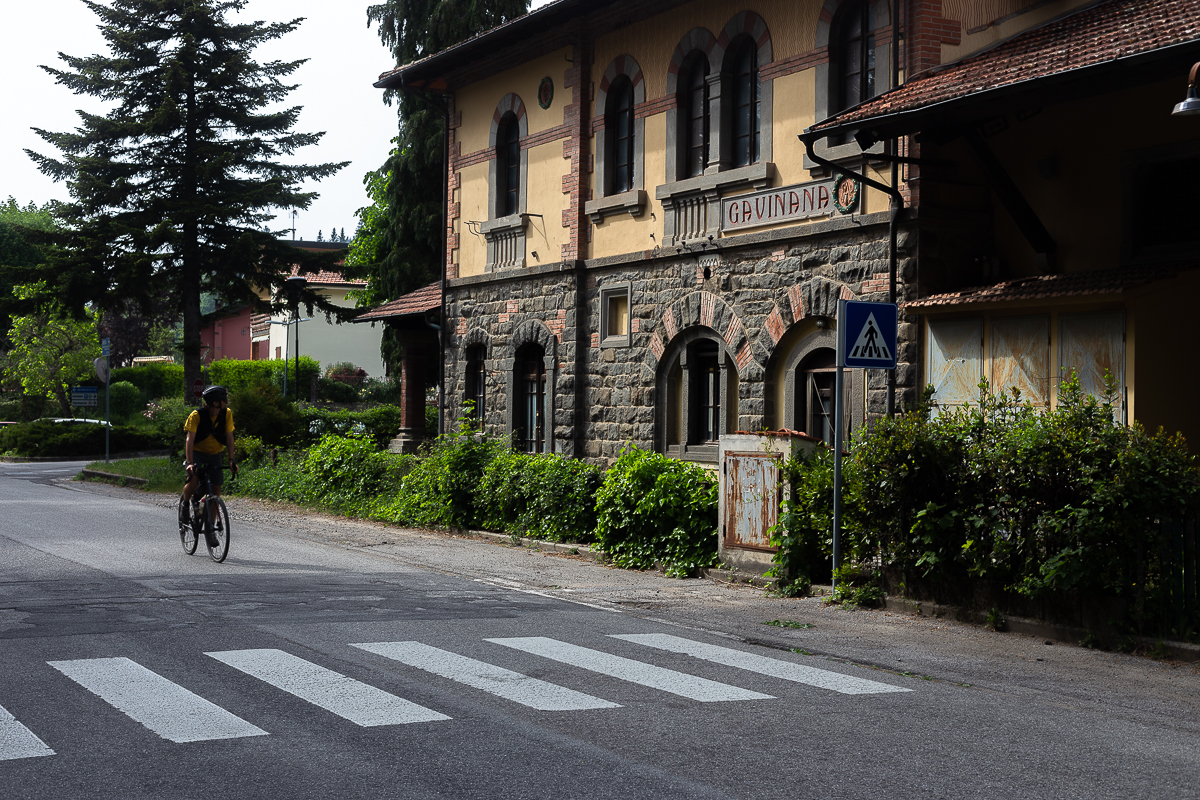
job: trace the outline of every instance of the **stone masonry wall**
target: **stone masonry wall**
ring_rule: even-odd
[[[776,363],[789,355],[777,346],[791,326],[808,317],[834,318],[838,297],[886,302],[888,285],[887,225],[875,223],[740,247],[644,258],[624,263],[589,263],[586,268],[512,276],[502,273],[489,281],[453,282],[448,291],[447,317],[452,335],[447,352],[448,411],[452,418],[460,413],[465,392],[465,347],[482,342],[487,344],[486,430],[497,435],[507,434],[507,373],[513,369],[513,332],[532,321],[553,334],[555,354],[554,419],[555,451],[604,464],[613,461],[627,441],[654,449],[660,358],[669,357],[678,337],[697,326],[711,330],[725,345],[739,372],[737,429],[752,430],[783,425],[781,413],[767,419],[773,390],[768,381]],[[603,287],[630,284],[630,346],[600,347],[600,300]],[[911,407],[918,397],[917,325],[901,314],[896,408]],[[915,234],[902,230],[898,243],[898,300],[905,301],[915,280]],[[880,415],[886,407],[886,372],[871,369],[867,377],[867,417]],[[583,329],[576,328],[577,308],[586,309]]]

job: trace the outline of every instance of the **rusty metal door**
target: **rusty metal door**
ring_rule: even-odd
[[[934,386],[933,402],[940,407],[954,406],[978,400],[978,385],[983,376],[982,318],[951,320],[930,320],[928,328],[929,335],[928,382]]]
[[[1082,391],[1100,399],[1104,399],[1106,371],[1115,378],[1117,394],[1113,417],[1122,422],[1125,417],[1125,320],[1123,311],[1114,312],[1059,315],[1059,368],[1060,380],[1065,380],[1073,373],[1077,375]]]
[[[726,453],[724,465],[725,475],[725,494],[724,547],[774,551],[770,544],[770,530],[778,521],[780,498],[780,475],[776,458],[768,454]]]
[[[1012,393],[1013,386],[1019,389],[1021,398],[1036,407],[1045,408],[1049,400],[1049,318],[1044,316],[994,319],[991,323],[991,391]]]

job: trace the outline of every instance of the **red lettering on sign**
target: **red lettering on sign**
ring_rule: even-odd
[[[743,219],[749,221],[752,215],[753,209],[749,201],[743,199],[742,204],[742,209]]]
[[[818,208],[825,209],[830,203],[830,193],[828,188],[825,184],[818,187]]]
[[[799,193],[793,190],[788,193],[788,214],[794,214],[801,209],[801,202]]]
[[[739,203],[732,203],[728,205],[728,216],[730,224],[735,224],[740,221],[739,210]]]

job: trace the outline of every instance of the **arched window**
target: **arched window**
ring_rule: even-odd
[[[834,22],[831,59],[836,66],[835,89],[833,101],[829,110],[831,114],[856,105],[875,95],[875,46],[873,10],[870,0],[855,0],[844,4]]]
[[[530,344],[518,351],[515,365],[517,390],[515,422],[515,445],[520,451],[530,453],[548,453],[547,445],[545,411],[546,374],[544,352],[540,346]]]
[[[758,46],[752,39],[746,36],[733,52],[730,75],[731,81],[731,116],[732,158],[734,166],[745,166],[759,161],[760,108],[758,66]]]
[[[682,134],[679,151],[682,155],[683,164],[680,177],[691,177],[703,174],[707,166],[709,141],[709,93],[708,84],[709,64],[705,54],[697,51],[688,56],[681,76],[679,98],[679,106],[683,124],[680,128]]]
[[[664,451],[670,455],[691,460],[716,461],[720,437],[736,429],[738,417],[738,392],[739,378],[732,357],[728,355],[721,340],[710,330],[696,329],[681,335],[682,339],[663,360],[659,381],[662,400],[657,419],[662,431],[660,441]]]
[[[479,344],[468,348],[466,356],[467,361],[465,401],[473,404],[470,414],[471,419],[482,422],[485,417],[486,384],[485,345]]]
[[[836,355],[834,349],[818,349],[806,356],[795,371],[795,387],[794,396],[796,405],[794,419],[797,428],[810,435],[827,442],[833,442],[834,420],[834,392],[836,375],[835,368]]]
[[[616,194],[629,191],[634,187],[634,162],[635,142],[633,85],[626,76],[620,76],[608,90],[605,126],[610,131],[607,142],[609,148],[608,161],[610,173],[608,194]]]
[[[497,206],[501,216],[515,215],[519,211],[520,191],[520,135],[518,121],[515,115],[510,112],[503,117],[499,126],[496,146],[497,174]]]

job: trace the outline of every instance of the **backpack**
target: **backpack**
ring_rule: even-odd
[[[198,427],[194,441],[198,443],[213,435],[215,430],[220,430],[223,434],[226,430],[226,425],[227,409],[221,409],[215,423],[205,409],[200,409]]]

